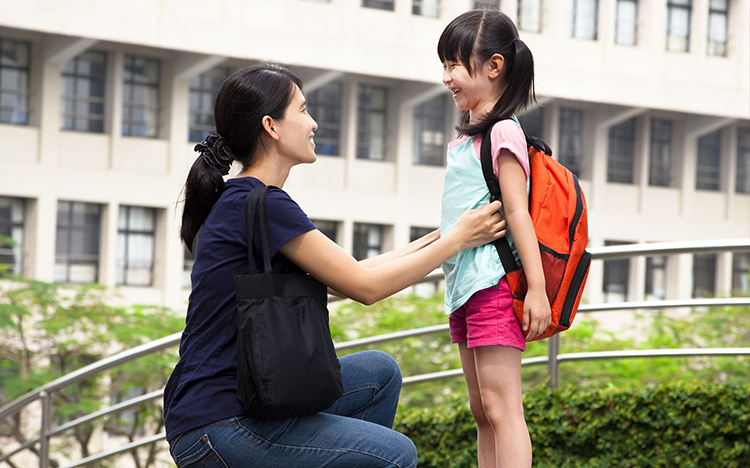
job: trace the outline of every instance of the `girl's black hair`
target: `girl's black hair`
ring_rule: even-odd
[[[462,14],[453,20],[444,30],[438,43],[437,50],[441,63],[449,61],[462,63],[471,76],[473,72],[472,61],[475,66],[483,64],[495,54],[501,54],[504,58],[504,68],[503,72],[506,88],[492,110],[472,125],[469,120],[469,111],[465,112],[461,125],[455,127],[460,133],[469,135],[482,134],[498,121],[509,118],[515,113],[525,108],[535,99],[534,84],[534,68],[532,52],[518,37],[518,31],[512,20],[506,15],[496,10],[474,10]]]
[[[216,131],[223,139],[232,159],[241,162],[244,168],[252,165],[263,129],[262,118],[267,115],[275,119],[282,119],[294,93],[294,84],[302,89],[302,82],[294,73],[287,69],[276,65],[264,65],[241,69],[225,80],[218,91],[214,107]],[[224,189],[224,182],[221,169],[208,164],[204,157],[199,156],[191,167],[184,188],[185,194],[180,236],[189,250],[193,253],[195,237]]]

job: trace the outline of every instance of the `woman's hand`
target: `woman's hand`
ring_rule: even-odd
[[[502,206],[501,201],[495,201],[478,208],[467,211],[461,214],[454,226],[446,236],[455,236],[455,240],[460,243],[460,250],[471,248],[487,244],[506,235],[507,233],[507,224],[499,210]]]
[[[545,290],[540,287],[535,289],[529,289],[524,300],[524,308],[522,325],[526,335],[526,341],[530,341],[536,337],[544,333],[551,322],[551,314],[550,305]]]

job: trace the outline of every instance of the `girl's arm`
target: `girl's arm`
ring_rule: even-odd
[[[498,158],[498,180],[501,188],[505,217],[519,253],[528,285],[528,290],[524,303],[524,310],[522,324],[528,341],[541,334],[545,331],[551,320],[550,306],[546,293],[545,281],[537,239],[528,208],[528,196],[526,190],[526,177],[522,167],[514,155],[506,149],[502,149]]]
[[[377,302],[411,285],[431,272],[454,255],[464,249],[486,244],[505,235],[504,225],[501,215],[498,211],[501,205],[498,201],[479,208],[465,212],[459,219],[449,233],[420,249],[385,263],[369,268],[356,261],[352,256],[317,230],[313,230],[296,237],[280,248],[281,253],[319,281],[345,296],[367,305]]]

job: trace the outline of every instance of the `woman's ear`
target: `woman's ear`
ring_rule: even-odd
[[[494,79],[499,77],[502,73],[504,66],[504,59],[503,55],[496,53],[489,58],[487,62],[488,70],[488,75],[490,79]]]
[[[275,123],[273,118],[267,115],[262,118],[262,124],[265,134],[274,140],[278,140],[279,138],[275,128]]]

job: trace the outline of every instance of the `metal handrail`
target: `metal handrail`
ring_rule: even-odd
[[[182,333],[177,333],[122,352],[77,370],[26,394],[0,408],[0,421],[14,415],[27,405],[39,399],[43,399],[43,419],[50,419],[51,394],[67,386],[80,382],[100,372],[178,344]],[[667,255],[694,253],[750,251],[750,239],[722,239],[724,240],[621,245],[589,249],[593,259],[604,260],[642,256]],[[750,298],[644,301],[579,306],[578,312],[589,312],[642,309],[659,309],[681,307],[702,307],[740,305],[750,305]],[[37,443],[42,442],[42,452],[46,451],[50,437],[97,418],[158,398],[163,395],[163,389],[125,401],[121,403],[74,420],[50,430],[48,422],[41,435],[0,457],[0,462]],[[448,324],[434,326],[348,341],[335,345],[339,350],[447,331]],[[550,341],[550,355],[554,355],[556,359],[550,360],[549,356],[524,359],[522,365],[548,363],[554,387],[558,376],[556,368],[564,360],[574,360],[573,355],[559,354],[559,337],[553,337]],[[460,368],[436,373],[404,378],[404,384],[408,384],[456,375]],[[417,283],[429,283],[445,279],[442,271],[436,270]],[[628,353],[628,351],[603,353],[577,353],[593,356],[602,355],[601,359],[624,357],[631,357],[612,353]],[[79,466],[99,458],[89,457],[65,468]],[[134,448],[132,443],[128,447],[109,452],[107,456]],[[46,467],[46,458],[43,453],[40,457],[40,466]],[[331,302],[340,298],[330,297]],[[742,350],[746,348],[727,348]]]

